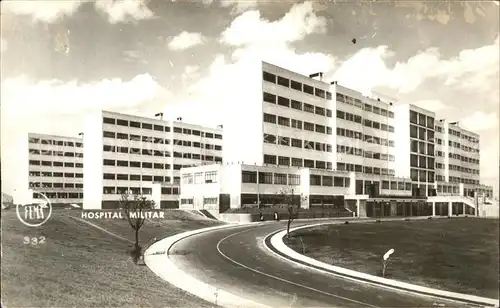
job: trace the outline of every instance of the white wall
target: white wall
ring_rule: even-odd
[[[84,168],[84,192],[83,209],[102,209],[103,181],[103,137],[102,139],[103,126],[102,111],[91,115],[86,118],[84,126],[84,135],[83,139],[84,147],[84,156],[83,160]]]
[[[263,136],[262,95],[262,63],[255,61],[241,61],[238,68],[246,77],[249,82],[243,82],[238,80],[236,75],[232,82],[227,84],[228,89],[227,94],[222,94],[224,109],[219,112],[225,113],[223,127],[224,136],[223,145],[223,162],[235,162],[242,161],[247,164],[262,164],[263,160],[262,147]],[[248,76],[255,76],[249,79]]]
[[[395,118],[394,119],[395,135],[395,160],[394,164],[395,168],[395,176],[409,178],[410,176],[410,133],[409,129],[410,125],[409,118],[409,105],[399,105],[394,107]]]

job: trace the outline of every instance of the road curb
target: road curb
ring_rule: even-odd
[[[290,248],[284,243],[283,239],[286,234],[286,230],[268,235],[267,238],[271,235],[270,244],[275,250],[284,255],[286,260],[296,263],[310,267],[321,271],[325,271],[330,273],[359,281],[408,292],[413,293],[471,304],[492,307],[499,307],[499,300],[471,295],[447,291],[425,287],[408,283],[367,274],[328,264],[303,255]],[[323,222],[314,224],[299,226],[290,229],[290,232],[302,229],[315,227],[330,224],[339,224],[342,222]],[[355,221],[355,220],[348,223],[358,223],[375,222],[378,220],[365,220]],[[388,221],[400,220],[402,219],[391,219]]]
[[[179,241],[188,237],[202,233],[227,228],[244,226],[257,223],[237,223],[199,229],[185,232],[168,237],[161,240],[150,246],[144,253],[144,260],[149,269],[162,279],[183,290],[207,301],[223,307],[269,307],[246,299],[212,286],[186,274],[176,266],[169,257],[168,252],[173,245]]]

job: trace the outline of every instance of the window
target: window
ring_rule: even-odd
[[[310,185],[315,186],[321,186],[321,176],[319,175],[315,175],[311,174],[310,177]]]
[[[276,115],[275,115],[264,113],[264,122],[276,124],[276,117],[277,119]]]
[[[304,160],[304,167],[309,168],[314,168],[315,166],[315,164],[313,160],[305,159]]]
[[[313,131],[314,133],[315,128],[313,123],[305,122],[304,120],[303,124],[304,122],[304,129],[309,131]]]
[[[302,84],[299,82],[292,80],[291,81],[291,88],[295,90],[302,91]]]
[[[426,146],[427,145],[423,142],[419,142],[419,153],[421,154],[425,154]]]
[[[278,144],[281,145],[289,146],[290,144],[290,138],[288,137],[279,137],[278,140]]]
[[[103,165],[108,166],[115,166],[115,160],[104,159],[103,161]]]
[[[325,116],[325,109],[321,107],[316,106],[315,108],[315,112],[318,116],[319,115]]]
[[[103,123],[115,125],[115,119],[106,117],[103,117]]]
[[[290,124],[290,119],[288,118],[283,117],[279,116],[278,117],[278,124],[284,126],[288,126],[289,128]]]
[[[418,181],[418,170],[416,169],[411,168],[410,171],[410,177],[412,181]]]
[[[294,119],[291,119],[291,127],[293,128],[302,129],[302,121]]]
[[[414,138],[418,138],[418,130],[417,126],[411,125],[410,126],[410,137]]]
[[[288,176],[288,185],[300,185],[300,175],[290,174]]]
[[[113,138],[113,139],[115,138],[115,134],[114,132],[104,131],[103,132],[103,137],[106,138]]]
[[[316,125],[316,132],[325,134],[326,133],[325,126],[321,125]]]
[[[153,164],[149,162],[142,162],[142,168],[146,168],[151,169],[153,168]]]
[[[302,161],[302,159],[300,158],[292,158],[292,166],[297,167],[301,167],[303,166]]]
[[[128,180],[128,174],[116,174],[116,180]]]
[[[314,88],[311,86],[304,84],[303,87],[303,92],[313,95],[314,95]]]
[[[124,126],[129,126],[128,122],[127,120],[117,119],[116,122],[117,125]]]
[[[418,129],[419,133],[418,139],[419,138],[421,140],[426,140],[426,129],[424,128],[419,127]]]
[[[325,98],[325,91],[321,89],[315,88],[315,96],[323,98]]]
[[[283,185],[287,185],[287,174],[275,173],[274,176],[274,184]]]
[[[419,156],[419,167],[422,168],[426,168],[426,164],[427,162],[426,157],[422,156]]]
[[[103,175],[103,179],[108,180],[115,180],[115,174],[105,173]]]
[[[277,84],[282,86],[289,87],[290,82],[289,79],[279,76],[278,75],[278,80]]]
[[[427,144],[427,155],[433,156],[434,154],[435,147],[434,144]]]
[[[274,135],[268,134],[264,134],[264,143],[276,144],[276,136]]]
[[[422,114],[419,114],[418,117],[418,124],[424,126],[426,126],[426,116]]]
[[[268,82],[275,83],[276,83],[276,75],[263,71],[263,80]]]
[[[259,172],[258,175],[259,179],[259,183],[264,184],[272,184],[273,182],[273,174],[270,172]]]
[[[337,118],[345,119],[345,113],[343,111],[337,110],[336,112]]]
[[[263,94],[263,99],[266,103],[267,102],[275,104],[276,102],[276,95],[265,92]]]
[[[302,148],[302,140],[298,139],[292,138],[291,143],[292,147]]]
[[[289,157],[285,157],[279,156],[278,159],[278,165],[283,166],[289,166],[290,164],[290,159]]]
[[[294,100],[291,100],[291,108],[299,110],[302,110],[302,103],[298,101]]]
[[[416,124],[417,124],[418,118],[417,112],[410,110],[410,122]]]
[[[280,96],[278,96],[278,105],[288,107],[290,107],[290,100],[287,98]]]
[[[217,171],[210,171],[205,173],[205,183],[217,183]]]
[[[242,183],[257,183],[257,172],[253,171],[242,171]]]
[[[314,113],[315,112],[315,108],[314,105],[309,105],[311,104],[304,103],[303,106],[303,111],[311,113]]]
[[[275,165],[277,163],[277,159],[275,155],[270,155],[264,154],[264,164],[271,164]]]
[[[326,169],[326,162],[324,161],[319,161],[319,160],[315,162],[317,170],[318,169]]]
[[[382,187],[380,188],[385,189],[389,189],[389,181],[385,180],[382,181]]]
[[[130,127],[138,128],[142,127],[141,126],[140,122],[132,121],[130,121]]]
[[[153,128],[155,131],[159,131],[163,132],[164,130],[164,126],[160,125],[154,125]]]
[[[410,166],[413,167],[418,167],[418,157],[419,156],[412,154],[410,156]]]

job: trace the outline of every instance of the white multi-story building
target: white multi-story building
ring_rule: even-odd
[[[329,83],[322,80],[322,73],[305,76],[264,62],[250,68],[246,74],[255,75],[254,82],[245,82],[237,104],[228,102],[227,115],[224,125],[224,164],[254,165],[258,168],[269,166],[276,168],[278,174],[292,174],[297,171],[286,172],[286,168],[309,170],[313,173],[307,185],[326,187],[319,199],[328,199],[334,196],[344,196],[345,191],[340,191],[330,188],[329,179],[334,178],[338,172],[356,172],[356,177],[344,188],[353,189],[346,199],[350,199],[359,204],[367,200],[368,195],[372,195],[372,199],[378,197],[393,197],[400,202],[411,195],[411,185],[403,178],[395,178],[394,112],[392,103],[366,97],[360,93],[341,86],[335,82]],[[249,199],[248,193],[236,193],[230,204],[237,207],[246,204],[241,199]],[[321,170],[322,174],[318,179],[314,173]],[[256,195],[277,193],[262,191]],[[182,172],[190,173],[191,168]],[[240,89],[236,81],[234,87]],[[327,178],[323,184],[323,175]],[[182,196],[189,193],[183,191]]]
[[[50,201],[52,205],[77,204],[81,205],[83,201],[83,144],[81,138],[68,137],[29,133],[27,142],[28,146],[28,176],[29,187],[33,192],[33,198],[42,198],[38,193],[43,193]]]
[[[403,104],[395,107],[396,128],[395,140],[396,150],[396,176],[409,177],[412,181],[412,190],[413,194],[419,194],[425,196],[431,196],[435,187],[435,127],[434,129],[435,116],[434,112],[423,109],[411,104]]]
[[[492,197],[492,187],[481,185],[480,180],[480,135],[460,127],[458,122],[450,122],[445,119],[441,119],[435,122],[436,140],[436,172],[437,194],[450,194],[454,192],[459,183],[463,183],[463,193],[465,196],[474,197],[476,191],[480,195],[484,194],[488,197]]]
[[[176,121],[167,121],[104,111],[88,116],[85,122],[84,137],[85,146],[84,167],[84,209],[118,208],[121,195],[125,193],[148,195],[159,194],[153,192],[153,184],[158,184],[161,189],[161,197],[155,198],[161,200],[157,206],[163,208],[178,207],[178,202],[181,168],[206,164],[222,161],[222,129],[208,128]]]

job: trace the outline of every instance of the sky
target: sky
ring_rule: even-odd
[[[89,0],[82,1],[1,1],[1,125],[2,192],[10,193],[24,175],[18,172],[21,161],[16,152],[28,132],[75,136],[82,130],[85,115],[101,109],[147,116],[163,111],[167,118],[183,117],[186,122],[215,126],[223,122],[220,102],[223,95],[238,95],[227,83],[249,80],[243,69],[252,60],[263,60],[303,74],[323,72],[326,80],[337,80],[339,84],[360,91],[374,91],[395,99],[395,104],[411,103],[436,112],[437,117],[458,121],[462,127],[478,132],[481,138],[481,181],[492,186],[498,196],[499,166],[499,1],[433,1],[427,2],[393,1],[349,2],[336,0],[307,2],[243,0],[170,1],[166,0]]]

